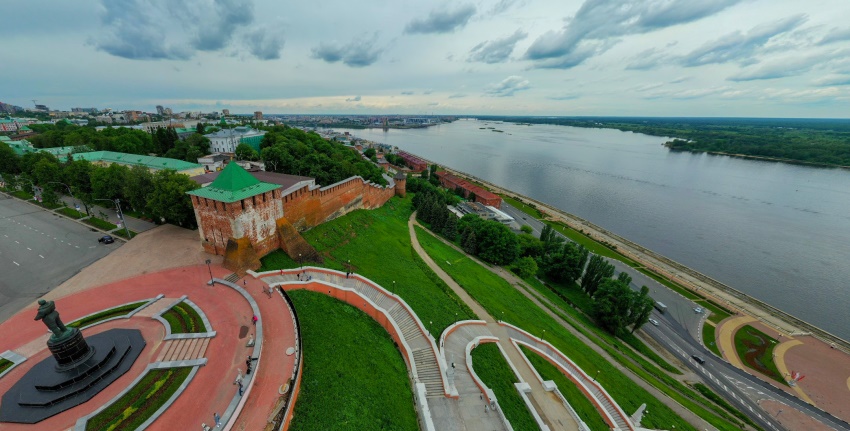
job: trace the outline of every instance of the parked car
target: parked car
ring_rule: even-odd
[[[700,364],[705,364],[705,360],[699,356],[697,355],[692,355],[692,358]]]
[[[650,318],[649,321],[652,325],[657,326],[659,326],[659,322],[657,320]]]
[[[106,235],[98,239],[98,242],[105,244],[110,244],[114,243],[114,239],[113,237],[109,235]]]
[[[697,307],[693,309],[695,313],[700,314],[704,311],[703,310],[701,307]]]

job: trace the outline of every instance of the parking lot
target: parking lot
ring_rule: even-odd
[[[123,244],[121,240],[109,245],[100,244],[98,240],[103,234],[90,228],[33,205],[0,194],[0,321],[5,320],[34,300],[63,282],[87,266],[105,256]]]

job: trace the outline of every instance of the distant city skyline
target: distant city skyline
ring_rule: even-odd
[[[0,85],[0,101],[31,108],[34,100],[55,110],[88,107],[155,111],[158,104],[178,111],[229,111],[241,114],[330,114],[634,116],[850,117],[850,2],[839,0],[808,2],[791,0],[481,0],[474,2],[396,2],[324,0],[282,3],[269,0],[122,0],[83,0],[73,3],[32,0],[8,5],[0,18],[0,35],[16,55],[7,59]]]

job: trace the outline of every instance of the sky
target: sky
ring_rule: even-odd
[[[0,34],[6,54],[0,68],[0,101],[31,108],[33,99],[54,109],[89,107],[154,111],[156,105],[185,110],[317,114],[499,115],[630,116],[850,117],[850,1],[838,0],[457,0],[449,2],[372,0],[79,0],[72,2],[31,0],[8,3],[0,17]]]

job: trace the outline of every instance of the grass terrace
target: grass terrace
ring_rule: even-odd
[[[138,233],[134,231],[131,230],[129,231],[130,235],[128,238],[126,231],[122,228],[112,233],[112,235],[121,237],[127,239],[131,239],[136,236],[138,235]]]
[[[82,222],[85,223],[96,228],[106,231],[110,231],[117,228],[117,226],[113,224],[95,217],[90,217]]]
[[[208,332],[200,316],[192,306],[184,302],[180,302],[161,315],[169,324],[172,334],[181,333],[201,333]]]
[[[359,210],[316,227],[304,234],[306,240],[318,250],[325,258],[324,266],[343,271],[347,270],[349,259],[353,271],[370,279],[403,298],[413,309],[432,334],[439,334],[448,326],[456,321],[476,318],[472,312],[452,290],[423,262],[412,248],[407,223],[409,217],[412,213],[412,196],[404,198],[394,197],[379,209],[369,210]],[[264,259],[264,269],[280,269],[272,266],[270,259]],[[279,264],[293,263],[281,259]]]
[[[533,366],[545,381],[550,380],[554,381],[560,391],[570,405],[591,430],[607,430],[609,428],[602,416],[583,392],[555,366],[535,352],[523,346],[521,348],[523,353],[529,360]]]
[[[549,341],[583,369],[600,371],[598,379],[627,413],[634,413],[644,402],[653,414],[644,419],[644,424],[647,428],[668,429],[673,425],[679,430],[694,430],[693,426],[621,372],[555,320],[503,279],[431,235],[424,233],[418,237],[423,247],[435,261],[493,316],[520,327],[531,333],[540,334],[545,330]],[[740,423],[720,408],[711,404],[699,395],[644,360],[639,364],[625,358],[620,350],[600,341],[599,345],[611,356],[642,378],[719,429],[731,431],[740,429]]]
[[[779,341],[750,325],[746,325],[737,330],[734,337],[735,347],[737,353],[742,362],[751,368],[783,384],[787,384],[782,375],[778,370],[773,359],[773,352]]]
[[[419,430],[407,368],[401,354],[384,328],[366,314],[352,306],[322,294],[303,290],[288,292],[298,312],[304,347],[304,366],[301,387],[290,431],[318,431],[342,429],[353,430]]]
[[[101,321],[109,319],[114,317],[123,316],[128,314],[139,307],[148,302],[147,300],[108,309],[87,317],[73,321],[66,326],[80,328],[88,326]]]
[[[75,219],[79,219],[87,216],[86,215],[86,214],[78,211],[74,209],[65,207],[65,208],[58,209],[56,212],[64,215],[71,218]]]
[[[0,374],[1,374],[14,365],[14,363],[4,358],[0,358]]]
[[[498,347],[495,343],[484,343],[472,350],[471,355],[474,370],[484,384],[494,391],[498,403],[514,430],[532,430],[538,428],[535,420],[513,384],[519,382]]]
[[[117,431],[134,431],[149,418],[174,394],[190,373],[191,367],[151,370],[127,393],[100,413],[88,420],[85,429],[89,431],[100,431],[104,430]]]
[[[703,325],[702,335],[703,341],[704,346],[713,352],[717,356],[722,358],[722,355],[716,342],[716,327],[707,323]]]

